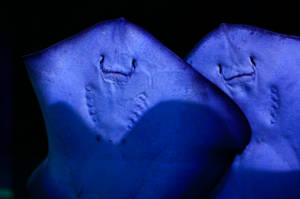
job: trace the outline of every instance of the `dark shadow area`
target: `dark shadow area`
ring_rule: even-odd
[[[175,101],[161,103],[149,111],[141,120],[126,139],[124,148],[128,147],[128,154],[132,155],[135,150],[138,153],[157,147],[158,154],[154,154],[148,157],[154,157],[147,168],[147,176],[144,178],[150,182],[145,182],[140,192],[143,192],[150,196],[141,198],[206,198],[209,193],[231,164],[233,158],[240,150],[240,146],[236,144],[235,139],[232,134],[226,126],[222,116],[204,105]],[[183,167],[185,163],[192,167]],[[156,174],[157,171],[164,171],[160,174]],[[160,195],[156,195],[153,190],[157,191]]]
[[[43,193],[47,193],[48,198],[72,198],[76,196],[84,198],[96,194],[100,198],[143,198],[147,199],[170,198],[178,199],[193,198],[205,198],[223,175],[225,171],[231,164],[233,158],[239,149],[230,133],[220,115],[206,106],[178,101],[166,101],[158,104],[146,112],[121,143],[116,145],[96,134],[93,129],[88,128],[85,123],[71,107],[63,103],[57,104],[50,108],[49,123],[50,154],[48,164],[51,169],[46,165],[41,166],[31,179],[29,187],[35,198],[47,198]],[[48,175],[50,170],[54,172],[53,176]],[[63,183],[54,183],[58,179]]]

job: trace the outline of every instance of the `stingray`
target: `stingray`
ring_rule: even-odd
[[[240,153],[249,141],[249,127],[246,119],[236,105],[220,90],[200,75],[143,29],[121,18],[107,21],[97,24],[71,37],[44,50],[25,56],[24,60],[33,86],[40,104],[46,126],[49,145],[48,156],[29,178],[28,187],[31,198],[83,198],[87,199],[100,198],[140,198],[144,199],[175,198],[192,198],[206,195],[218,182],[232,162],[234,155]]]
[[[223,24],[200,41],[187,57],[187,62],[200,73],[224,91],[242,110],[249,122],[252,131],[250,142],[241,155],[236,156],[232,167],[220,184],[216,192],[216,198],[300,198],[300,97],[300,37],[285,35],[246,25]]]

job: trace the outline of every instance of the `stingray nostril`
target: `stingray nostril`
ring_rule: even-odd
[[[104,60],[104,55],[100,55],[100,64],[103,64]]]
[[[132,64],[131,62],[133,70],[137,69],[136,68],[136,59],[132,59]]]
[[[256,66],[256,64],[254,60],[254,57],[252,56],[248,57],[250,58],[250,62],[251,62],[253,66]]]
[[[136,63],[137,65],[136,60],[137,59],[132,59],[131,66],[130,74],[129,75],[131,76],[135,70],[136,68]]]
[[[219,64],[218,63],[219,73],[222,74],[222,66],[223,65]]]

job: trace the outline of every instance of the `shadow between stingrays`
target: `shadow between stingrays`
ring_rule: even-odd
[[[137,156],[139,160],[144,160],[147,171],[142,183],[141,189],[139,194],[140,198],[202,198],[207,195],[222,176],[230,165],[235,154],[239,151],[239,147],[235,145],[234,139],[226,127],[220,115],[215,112],[207,106],[196,104],[177,101],[170,101],[161,103],[149,111],[136,126],[129,136],[124,146],[130,153],[125,154],[127,159],[135,161]],[[150,196],[144,196],[142,192],[149,193]],[[139,143],[137,145],[132,143]],[[143,153],[138,152],[143,151]]]
[[[121,198],[128,196],[127,198],[201,198],[206,197],[232,163],[234,157],[239,149],[219,114],[216,113],[206,106],[182,101],[166,101],[158,104],[145,113],[121,143],[114,144],[101,138],[92,129],[88,128],[74,110],[65,104],[59,103],[51,107],[48,125],[49,137],[49,164],[56,168],[56,176],[66,176],[68,185],[77,197],[81,197],[94,195],[112,198]]]

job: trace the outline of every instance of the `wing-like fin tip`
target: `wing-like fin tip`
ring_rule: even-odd
[[[24,62],[25,64],[31,60],[34,56],[35,56],[40,52],[35,52],[21,56],[21,58]]]
[[[45,52],[48,49],[44,49],[44,50],[39,51],[28,54],[25,55],[21,57],[22,59],[26,69],[29,73],[29,74],[33,74],[37,71],[42,69],[43,67],[41,66],[45,65],[45,61],[49,62],[50,60],[46,57],[44,56]]]
[[[24,63],[26,68],[29,69],[34,66],[31,65],[33,65],[32,62],[39,56],[40,56],[41,51],[37,51],[39,52],[36,52],[24,55],[21,57]]]
[[[47,54],[52,56],[56,53],[52,53],[55,52],[57,44],[54,44],[44,49],[40,50],[21,56],[21,58],[27,69],[30,67],[35,67],[31,65],[33,65],[33,62],[36,62],[36,60],[44,59],[45,58],[44,55]]]
[[[56,48],[47,48],[42,50],[25,55],[21,57],[28,74],[32,80],[36,78],[41,78],[45,75],[47,75],[48,74],[42,71],[51,71],[51,70],[55,65],[55,61],[57,58],[59,53],[57,53]]]

